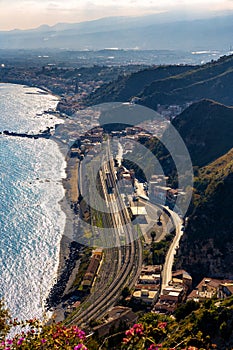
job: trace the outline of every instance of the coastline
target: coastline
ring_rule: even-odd
[[[53,283],[48,288],[47,292],[42,296],[43,302],[43,308],[49,318],[53,317],[54,311],[57,312],[56,307],[51,307],[47,304],[49,299],[56,299],[58,290],[64,289],[62,295],[70,289],[73,283],[74,276],[78,270],[78,266],[80,245],[71,243],[74,242],[74,236],[75,218],[74,203],[77,203],[79,195],[78,190],[78,169],[79,159],[70,157],[68,144],[62,142],[56,135],[56,127],[54,133],[32,135],[9,132],[9,136],[24,137],[36,139],[41,137],[44,138],[49,139],[57,144],[60,152],[63,156],[65,161],[64,168],[66,177],[61,178],[62,185],[64,190],[64,196],[58,203],[62,212],[65,214],[65,223],[60,242],[57,243],[56,268],[54,271],[54,276],[51,276]],[[40,86],[32,86],[20,83],[4,82],[0,82],[3,84],[17,85],[26,88],[35,88],[42,91],[37,91],[32,94],[43,94],[45,93],[54,97],[57,101],[56,107],[54,109],[56,112],[56,118],[60,120],[56,125],[65,125],[66,119],[57,108],[58,104],[61,99],[61,97],[49,90],[46,90]]]
[[[35,307],[38,316],[35,317],[42,318],[46,312],[47,316],[44,321],[52,317],[53,309],[48,307],[47,300],[53,291],[53,287],[58,285],[59,289],[62,285],[67,292],[73,284],[70,280],[72,272],[78,271],[78,264],[80,248],[77,243],[72,245],[74,236],[75,220],[76,216],[73,204],[78,201],[78,164],[79,160],[76,158],[70,158],[68,143],[62,141],[56,133],[56,125],[66,125],[66,116],[57,110],[57,106],[61,97],[54,94],[49,90],[46,94],[50,95],[49,100],[57,99],[55,103],[47,103],[44,108],[46,113],[50,104],[55,112],[56,110],[56,118],[53,122],[54,126],[43,132],[34,131],[34,134],[21,133],[16,131],[2,131],[0,134],[10,137],[35,139],[44,138],[56,143],[56,152],[59,158],[63,158],[61,172],[56,173],[57,178],[60,183],[59,187],[63,193],[56,200],[56,191],[54,197],[51,198],[58,208],[58,212],[62,217],[62,221],[56,221],[55,223],[60,226],[60,232],[55,242],[53,241],[54,246],[53,250],[55,254],[53,257],[54,270],[50,271],[49,264],[46,265],[46,273],[48,272],[49,279],[43,286],[43,292],[41,287],[37,285],[32,296],[33,300],[39,298],[39,303]],[[5,82],[1,84],[12,85],[16,85],[25,88],[41,89],[41,87],[30,86]],[[33,94],[39,94],[42,92],[33,90]],[[55,215],[51,210],[51,216],[55,219]],[[51,125],[46,123],[47,119],[42,117],[45,121],[45,125]],[[32,117],[36,117],[36,113],[32,113]],[[56,176],[52,172],[51,177]],[[49,148],[52,150],[52,143]],[[41,251],[41,256],[45,253]],[[41,116],[44,114],[42,109]],[[64,279],[64,270],[66,275]],[[29,104],[29,109],[32,108]],[[31,316],[24,316],[27,318]],[[59,170],[57,167],[55,170]],[[36,204],[39,206],[39,202]],[[37,294],[37,288],[39,291]],[[46,180],[45,182],[50,182]]]
[[[62,182],[65,193],[63,198],[59,203],[61,209],[65,214],[66,218],[64,230],[61,238],[58,255],[58,265],[56,273],[56,281],[48,292],[48,294],[45,299],[45,307],[48,312],[52,312],[52,318],[54,318],[58,321],[62,321],[64,318],[64,312],[61,306],[62,299],[65,294],[69,294],[79,268],[80,252],[82,246],[74,240],[75,220],[77,217],[77,213],[75,209],[77,206],[79,196],[78,183],[78,174],[79,158],[71,158],[69,152],[68,145],[65,145],[60,141],[54,137],[53,141],[57,143],[60,151],[63,155],[65,159],[66,165],[65,171],[66,177],[62,179]],[[64,118],[60,117],[63,121]]]

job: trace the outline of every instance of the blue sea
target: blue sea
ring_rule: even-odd
[[[13,317],[24,319],[36,317],[42,318],[44,311],[44,302],[56,278],[57,271],[60,242],[65,226],[65,215],[61,209],[59,202],[65,196],[61,178],[65,178],[65,160],[58,147],[54,141],[45,139],[30,139],[0,135],[0,274],[0,297],[3,298]],[[54,116],[43,113],[50,108],[55,108],[58,102],[57,98],[51,95],[41,94],[38,88],[30,88],[19,85],[9,84],[0,84],[0,131],[5,130],[24,133],[36,133],[61,122]]]

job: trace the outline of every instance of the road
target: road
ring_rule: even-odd
[[[169,281],[171,281],[172,277],[172,267],[174,262],[174,258],[176,253],[176,248],[178,247],[180,239],[183,234],[182,227],[183,221],[179,216],[179,215],[174,212],[166,207],[165,209],[169,212],[172,218],[174,225],[176,229],[176,234],[166,256],[165,262],[163,267],[162,276],[161,294],[163,293],[163,289],[167,286],[168,286]]]
[[[172,223],[176,230],[176,233],[167,253],[163,267],[162,275],[161,294],[163,293],[163,289],[168,286],[168,285],[172,278],[172,268],[174,260],[174,257],[176,253],[176,248],[178,247],[180,239],[183,234],[182,228],[183,222],[183,220],[174,211],[170,210],[167,206],[163,206],[158,204],[155,205],[147,201],[141,199],[142,202],[147,206],[155,208],[159,207],[160,208],[164,210],[170,215],[172,222]]]

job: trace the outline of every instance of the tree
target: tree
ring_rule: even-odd
[[[128,295],[129,297],[131,293],[130,292],[129,286],[128,288],[127,286],[123,288],[122,292],[122,296],[124,299],[128,297]]]
[[[152,231],[150,235],[151,235],[152,241],[153,243],[154,241],[156,236],[156,232]]]
[[[176,309],[174,313],[175,317],[178,322],[183,319],[187,316],[190,315],[193,311],[197,310],[200,306],[200,304],[199,303],[192,300],[191,300],[186,303],[181,305]]]
[[[161,221],[162,211],[160,210],[157,211],[158,220],[159,224]]]
[[[1,299],[0,301],[0,338],[3,339],[9,331],[10,327],[9,323],[10,319],[10,316],[8,310],[5,308],[4,303]]]

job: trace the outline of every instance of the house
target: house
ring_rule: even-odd
[[[187,299],[188,300],[190,300],[201,301],[206,299],[210,299],[215,296],[220,297],[220,298],[226,296],[231,293],[233,284],[233,281],[229,280],[225,280],[210,278],[203,278],[202,280],[197,286],[189,295]]]
[[[224,298],[229,297],[233,295],[233,280],[231,283],[227,282],[229,283],[224,283],[220,284],[219,289],[219,294],[220,298]]]
[[[173,313],[179,304],[183,301],[184,295],[184,288],[179,286],[171,286],[164,288],[158,302],[155,305],[153,311],[158,313],[162,313],[169,314]]]
[[[171,301],[176,303],[180,303],[182,301],[184,294],[184,288],[181,286],[176,286],[172,285],[174,286],[169,286],[163,289],[162,293],[160,297],[160,300],[165,301]]]
[[[159,294],[159,290],[150,290],[145,288],[134,292],[133,294],[133,298],[134,298],[136,302],[142,302],[148,305],[153,306]]]
[[[184,270],[178,270],[172,273],[172,277],[171,284],[179,286],[178,285],[186,287],[187,290],[191,290],[192,284],[192,278],[190,274]]]

